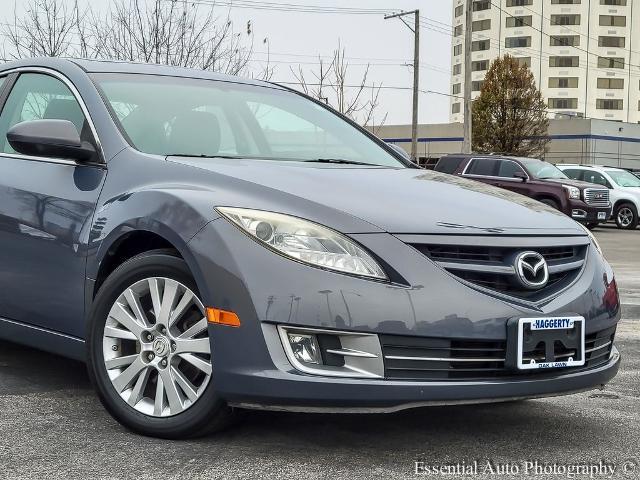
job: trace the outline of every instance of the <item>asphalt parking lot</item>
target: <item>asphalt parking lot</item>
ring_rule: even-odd
[[[136,479],[289,478],[320,479],[391,478],[415,478],[415,461],[431,466],[457,465],[471,470],[478,461],[477,474],[468,478],[492,478],[487,461],[496,474],[507,467],[511,473],[501,478],[523,478],[527,467],[531,478],[591,478],[586,475],[569,476],[560,469],[575,464],[600,466],[594,478],[640,478],[640,231],[626,232],[606,227],[595,232],[615,270],[624,305],[624,319],[618,329],[617,344],[623,355],[622,371],[605,390],[565,397],[506,404],[428,408],[386,415],[316,415],[250,412],[240,426],[213,437],[193,441],[171,442],[137,436],[123,429],[103,409],[91,388],[83,364],[0,341],[0,478]],[[538,462],[537,470],[524,462]],[[443,478],[465,478],[458,473]]]

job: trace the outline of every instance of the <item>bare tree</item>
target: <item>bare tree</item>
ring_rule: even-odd
[[[86,52],[81,48],[82,42],[82,35],[77,26],[85,20],[86,10],[80,10],[76,1],[71,3],[58,0],[32,0],[25,8],[24,15],[20,18],[15,10],[13,22],[3,25],[1,33],[3,40],[3,60],[9,60],[19,58],[38,56],[81,56]]]
[[[339,43],[330,61],[326,61],[323,57],[318,56],[318,66],[310,72],[312,80],[308,81],[308,75],[300,64],[296,69],[290,68],[299,87],[303,92],[330,105],[341,113],[364,126],[368,126],[375,130],[375,115],[379,105],[379,95],[383,85],[368,81],[370,67],[369,63],[365,67],[364,72],[359,76],[359,80],[351,84],[350,66],[345,55],[345,50]],[[378,127],[385,123],[386,113],[377,125]]]
[[[92,10],[79,8],[76,0],[30,0],[21,16],[15,9],[13,23],[4,25],[0,33],[4,40],[4,60],[36,56],[81,57],[116,60],[137,61],[195,68],[233,74],[247,73],[247,68],[253,52],[252,42],[253,36],[250,21],[245,31],[236,32],[227,12],[226,16],[218,17],[214,6],[203,8],[200,4],[178,0],[116,0],[105,13],[99,14]]]
[[[95,39],[95,57],[163,64],[217,71],[236,75],[245,70],[252,54],[252,46],[245,46],[243,33],[234,31],[232,23],[228,15],[221,19],[216,16],[213,8],[203,11],[199,4],[179,1],[155,0],[149,4],[143,0],[118,0],[111,8],[104,19],[92,18],[92,34]],[[247,28],[246,36],[251,36],[251,29]]]

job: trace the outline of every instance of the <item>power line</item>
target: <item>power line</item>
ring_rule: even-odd
[[[250,61],[268,64],[303,65],[312,65],[319,66],[321,61],[280,60],[258,58],[254,58]],[[360,66],[365,67],[369,66],[378,67],[412,67],[412,63],[378,63],[374,62],[360,63],[353,63],[349,62],[348,66]],[[449,76],[452,74],[451,70],[446,69],[436,66],[423,64],[418,66],[421,69],[427,70]],[[254,54],[261,55],[267,55],[266,53],[258,52],[254,52]],[[324,65],[329,65],[330,61],[329,61]]]
[[[298,12],[315,13],[338,14],[373,15],[380,15],[388,13],[391,9],[377,9],[353,7],[343,7],[319,5],[313,5],[294,3],[251,0],[189,0],[189,4],[196,4],[214,6],[224,6],[234,8],[242,8],[258,10],[267,10],[287,12]],[[173,3],[177,0],[165,0],[164,1]]]

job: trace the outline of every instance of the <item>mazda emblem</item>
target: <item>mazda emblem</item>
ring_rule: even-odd
[[[545,259],[540,253],[532,251],[527,251],[519,254],[515,260],[515,267],[516,275],[520,283],[527,289],[539,289],[544,287],[548,283],[549,277],[548,265]]]

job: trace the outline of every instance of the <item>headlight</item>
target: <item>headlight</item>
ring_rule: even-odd
[[[563,185],[564,189],[566,190],[568,195],[570,199],[580,199],[580,189],[576,187],[567,185]]]
[[[589,236],[592,243],[598,252],[602,255],[603,255],[603,253],[599,244],[596,238],[593,234],[585,225],[581,224],[579,224],[585,231]]]
[[[221,214],[264,245],[288,257],[304,263],[331,270],[380,279],[387,279],[387,275],[374,259],[361,247],[344,235],[328,228],[299,218],[271,212],[229,207],[216,207]]]

